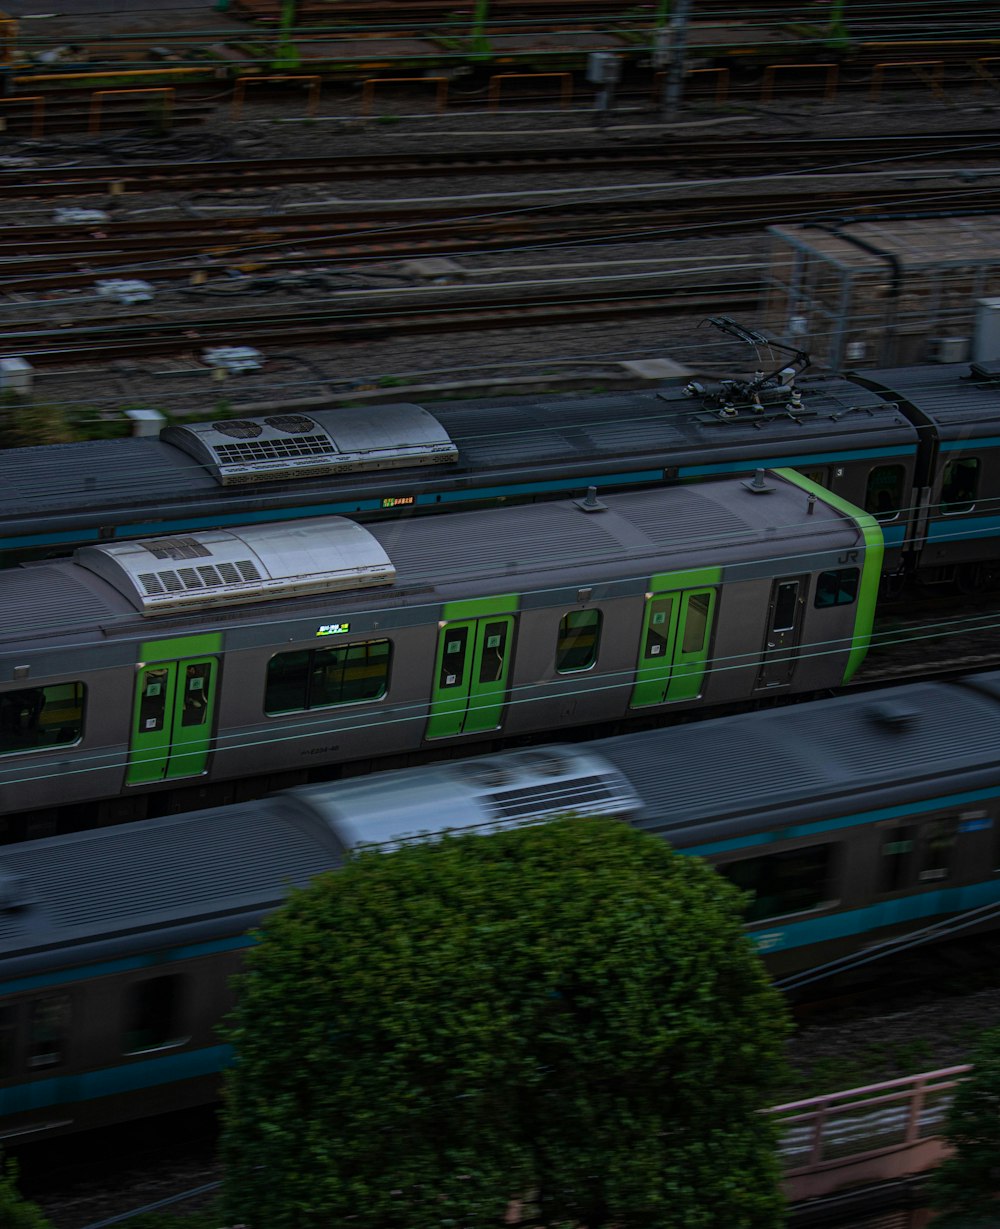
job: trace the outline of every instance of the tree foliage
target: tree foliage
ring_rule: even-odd
[[[955,1151],[931,1177],[929,1188],[933,1207],[949,1214],[934,1224],[955,1229],[1000,1224],[1000,1203],[997,1198],[1000,1187],[1000,1028],[983,1033],[972,1059],[973,1069],[968,1079],[958,1086],[947,1116],[945,1136]]]
[[[52,1229],[51,1225],[37,1206],[21,1196],[17,1188],[18,1164],[13,1158],[4,1158],[0,1172],[0,1226],[4,1229]]]
[[[386,852],[362,851],[344,870],[321,877],[272,916],[249,960],[230,1034],[238,1056],[227,1082],[224,1141],[227,1212],[257,1229],[303,1229],[350,1222],[362,1229],[439,1229],[502,1223],[509,1200],[525,1197],[528,1223],[599,1226],[772,1229],[782,1221],[770,1122],[759,1115],[781,1074],[784,1011],[742,929],[741,895],[706,865],[616,821],[574,819],[486,836],[455,835]]]
[[[74,438],[73,432],[62,410],[54,405],[37,403],[5,395],[0,398],[0,448],[15,448],[67,442]]]

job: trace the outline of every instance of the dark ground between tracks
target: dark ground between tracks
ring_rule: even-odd
[[[679,323],[637,320],[615,327],[599,324],[517,328],[484,334],[366,340],[266,354],[262,370],[217,384],[202,362],[195,335],[190,353],[168,360],[130,361],[99,369],[85,364],[44,371],[36,381],[36,395],[69,408],[155,406],[169,413],[210,413],[227,407],[249,414],[257,404],[312,396],[324,389],[398,387],[403,398],[408,388],[428,382],[556,376],[583,368],[600,388],[619,360],[666,356],[697,367],[700,362],[754,362],[750,350],[726,347],[696,319]],[[235,123],[224,105],[203,129],[158,141],[112,133],[103,138],[65,137],[39,143],[9,140],[0,146],[0,156],[29,157],[44,167],[71,159],[110,165],[161,158],[250,157],[261,160],[292,155],[503,148],[535,144],[594,144],[669,139],[671,132],[744,137],[766,149],[769,137],[982,128],[985,141],[994,135],[996,105],[972,96],[961,105],[854,106],[800,102],[723,114],[693,110],[669,130],[651,114],[620,113],[607,131],[595,132],[588,115],[557,112],[466,117],[450,114],[380,123],[340,117],[301,124],[301,104],[265,104]],[[246,214],[286,216],[338,200],[348,206],[465,197],[471,215],[513,211],[543,190],[547,200],[609,198],[623,185],[612,171],[569,175],[514,175],[357,182],[206,194],[131,194],[125,197],[65,199],[58,204],[113,208],[115,218]],[[601,275],[603,263],[687,260],[699,264],[767,261],[771,245],[765,233],[729,236],[717,228],[702,239],[637,239],[605,248],[582,244],[530,251],[513,248],[457,258],[474,280]],[[92,295],[55,293],[29,310],[59,325],[87,318],[112,319],[119,313]],[[218,290],[235,289],[249,313],[311,305],[317,290],[277,289],[255,297],[232,284]],[[139,316],[151,310],[174,318],[197,315],[203,304],[179,287],[162,284],[152,305],[130,309]],[[407,279],[400,261],[367,261],[347,271],[359,286],[372,288]],[[646,173],[629,174],[625,196],[645,193],[682,201],[688,184]],[[51,220],[55,202],[19,203],[6,212],[10,223]],[[768,193],[768,182],[731,184],[724,177],[715,187],[723,203],[730,193]],[[894,164],[888,184],[913,182],[912,169]],[[21,302],[0,303],[0,325],[10,311],[23,317],[29,309]],[[155,280],[155,269],[131,274]],[[230,306],[230,299],[218,297],[210,305]],[[746,323],[761,326],[764,318],[755,314]]]

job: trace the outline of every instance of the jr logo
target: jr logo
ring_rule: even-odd
[[[841,555],[838,559],[838,563],[842,564],[855,563],[858,561],[858,550],[851,550]]]

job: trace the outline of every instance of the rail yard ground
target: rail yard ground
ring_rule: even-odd
[[[0,332],[17,329],[23,349],[50,348],[35,385],[38,399],[111,412],[126,405],[156,406],[169,413],[213,413],[223,404],[246,413],[262,402],[310,396],[318,386],[339,393],[462,381],[495,387],[504,381],[589,372],[596,384],[621,376],[620,361],[668,356],[691,366],[748,361],[750,353],[708,337],[696,304],[678,319],[636,309],[617,322],[575,320],[570,306],[609,289],[698,287],[708,291],[764,278],[773,246],[762,226],[732,222],[733,200],[773,200],[775,222],[804,217],[784,206],[790,186],[798,194],[815,193],[816,206],[805,217],[822,214],[831,191],[867,194],[873,209],[900,208],[901,194],[912,191],[915,205],[950,189],[956,204],[988,208],[997,194],[991,163],[967,165],[959,150],[932,174],[925,158],[885,162],[876,147],[863,167],[854,159],[839,175],[714,176],[711,185],[657,169],[492,172],[484,165],[460,175],[379,179],[375,173],[332,182],[208,189],[70,195],[8,202],[0,242],[50,234],[56,208],[105,209],[110,231],[140,225],[241,222],[243,230],[212,234],[194,255],[106,259],[110,235],[100,222],[78,226],[78,250],[60,258],[74,273],[31,272],[39,257],[26,255],[2,272],[19,286],[0,298]],[[201,128],[156,139],[132,134],[57,136],[41,141],[8,138],[0,154],[17,173],[72,163],[108,167],[109,185],[132,162],[252,159],[262,166],[277,158],[385,153],[493,150],[498,163],[507,151],[540,145],[602,148],[724,133],[767,150],[769,135],[796,136],[918,131],[980,131],[989,146],[995,105],[972,99],[950,106],[849,108],[804,102],[723,115],[695,113],[666,128],[653,114],[625,113],[606,131],[594,132],[589,114],[428,116],[383,122],[324,116],[305,124],[288,104],[255,108],[236,123],[224,106]],[[567,306],[565,324],[555,312],[537,326],[513,312],[503,326],[479,332],[366,332],[329,339],[267,340],[269,319],[303,317],[323,306],[346,322],[371,310],[433,302],[453,308],[493,287],[516,307],[540,288],[560,288]],[[512,239],[456,251],[445,224],[439,249],[426,234],[417,250],[406,250],[405,230],[389,221],[383,235],[384,253],[372,249],[380,236],[359,225],[357,257],[344,252],[351,232],[337,238],[335,258],[305,232],[303,215],[383,218],[389,206],[509,225]],[[637,198],[662,206],[652,234],[637,213],[633,232],[574,240],[572,231],[543,247],[519,235],[518,215],[544,207],[558,218],[560,207]],[[77,354],[58,359],[58,329],[66,337],[82,325],[156,324],[181,332],[169,353],[88,364]],[[197,327],[234,311],[257,325],[254,341],[265,361],[260,369],[220,383],[201,355],[216,339]],[[153,301],[122,306],[96,294],[97,281],[130,276],[151,282]],[[684,206],[694,194],[718,201],[718,218],[673,233],[661,211]],[[742,302],[739,316],[752,326],[765,324],[759,295],[757,310]],[[267,234],[268,224],[292,228],[287,238]],[[18,336],[7,336],[3,348],[16,352]],[[263,228],[260,243],[248,242],[254,227]],[[88,234],[101,252],[87,252]],[[47,330],[34,342],[24,333]],[[157,275],[169,263],[173,276]]]

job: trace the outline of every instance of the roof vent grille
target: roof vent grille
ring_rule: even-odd
[[[510,820],[536,819],[573,812],[593,814],[609,814],[622,809],[622,804],[626,802],[630,810],[635,804],[632,798],[625,798],[613,779],[597,776],[575,778],[565,782],[548,784],[534,783],[530,786],[497,792],[482,800],[494,810],[499,818]]]
[[[440,423],[421,407],[408,402],[388,405],[320,411],[313,415],[282,414],[256,419],[238,419],[170,426],[160,436],[191,455],[224,486],[343,473],[415,467],[457,462],[459,452]]]
[[[239,439],[251,439],[261,436],[263,428],[260,424],[252,420],[225,420],[212,424],[214,430],[224,435]]]
[[[148,556],[157,554],[155,541],[134,541],[79,548],[74,557],[76,563],[100,575],[145,615],[169,614],[188,609],[325,593],[392,583],[396,572],[378,541],[363,527],[339,516],[319,520],[292,522],[279,526],[252,526],[232,531],[215,530],[192,536],[192,542],[208,563],[154,572],[148,571]]]
[[[264,423],[273,429],[293,434],[306,432],[315,430],[316,424],[312,419],[302,415],[280,415],[265,418]]]
[[[172,559],[176,560],[207,557],[209,553],[202,544],[192,538],[163,538],[154,540],[145,544],[145,548],[158,559]]]

